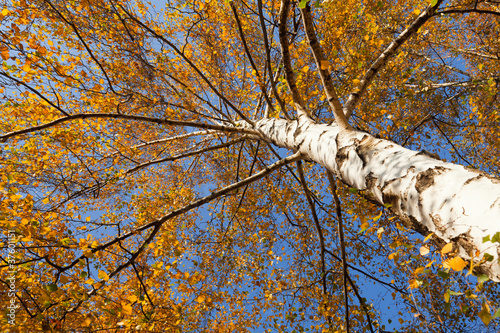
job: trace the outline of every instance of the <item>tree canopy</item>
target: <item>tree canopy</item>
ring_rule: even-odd
[[[500,325],[500,222],[500,176],[498,88],[500,77],[500,2],[479,0],[354,1],[350,0],[301,1],[283,0],[167,0],[163,2],[112,0],[0,0],[0,145],[0,241],[1,329],[15,332],[59,331],[70,332],[134,331],[149,332],[497,332]]]

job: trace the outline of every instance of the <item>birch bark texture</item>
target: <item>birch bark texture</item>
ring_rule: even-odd
[[[473,265],[478,272],[486,275],[493,281],[500,282],[500,243],[483,240],[500,232],[500,181],[481,171],[450,163],[437,159],[425,153],[411,150],[390,141],[376,138],[362,131],[350,130],[342,130],[336,125],[317,124],[310,120],[300,116],[300,121],[289,121],[281,119],[262,119],[255,124],[263,139],[279,146],[299,152],[306,158],[318,163],[337,175],[341,181],[349,186],[365,192],[366,196],[387,207],[394,213],[400,217],[405,226],[425,235],[432,232],[435,243],[441,246],[452,241],[458,255],[464,259],[473,261]]]

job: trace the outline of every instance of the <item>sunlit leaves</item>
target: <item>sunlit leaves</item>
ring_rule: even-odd
[[[157,219],[213,191],[257,172],[287,152],[283,149],[272,151],[255,136],[225,148],[166,163],[155,163],[136,172],[127,172],[138,165],[230,141],[240,134],[138,121],[97,118],[65,122],[3,142],[0,160],[2,165],[0,225],[3,231],[15,228],[19,267],[19,290],[34,318],[20,311],[27,332],[63,325],[64,330],[124,328],[128,330],[217,331],[272,330],[327,330],[329,325],[344,331],[341,265],[335,257],[339,252],[335,209],[321,168],[307,164],[306,175],[326,239],[326,272],[321,272],[321,250],[310,211],[292,167],[282,169],[260,181],[164,222],[152,236]],[[229,105],[229,101],[251,120],[262,117],[266,108],[259,85],[265,82],[268,92],[271,73],[276,79],[277,91],[293,118],[294,106],[283,75],[281,52],[277,36],[279,2],[263,1],[265,29],[269,38],[270,74],[256,2],[234,2],[241,16],[242,29],[261,77],[250,66],[226,1],[172,1],[163,6],[138,2],[79,1],[59,2],[17,1],[0,10],[3,34],[0,48],[2,79],[1,134],[57,121],[67,113],[111,113],[241,127],[241,118]],[[498,27],[494,21],[475,14],[458,19],[438,17],[415,34],[374,80],[351,120],[355,126],[413,148],[431,144],[451,149],[451,159],[473,156],[470,163],[494,173],[498,171],[497,63],[495,59]],[[452,244],[432,244],[432,233],[422,240],[391,215],[398,205],[374,206],[365,192],[340,185],[351,276],[366,299],[370,317],[378,320],[375,329],[383,330],[385,311],[363,291],[393,288],[393,300],[403,316],[419,304],[418,315],[400,318],[401,331],[421,327],[411,321],[426,318],[428,325],[460,325],[471,312],[495,324],[495,287],[480,274],[476,291],[468,290],[474,275],[466,276],[467,263],[455,255]],[[325,58],[318,66],[330,72],[341,99],[357,89],[372,62],[408,23],[434,1],[399,2],[375,1],[313,1],[301,0],[291,9],[288,35],[297,85],[315,121],[328,123],[332,121],[297,10],[309,3]],[[351,290],[352,330],[367,330],[365,312]],[[284,117],[273,95],[269,95],[277,111],[272,117]],[[499,233],[485,237],[483,241],[500,242]],[[485,263],[495,258],[487,253],[476,253]],[[320,284],[326,275],[328,296]]]

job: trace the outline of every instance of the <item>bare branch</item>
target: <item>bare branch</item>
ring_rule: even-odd
[[[446,10],[446,9],[435,13],[434,15],[438,15],[457,14],[462,14],[473,13],[486,14],[498,16],[500,16],[500,12],[493,11],[489,10],[484,10],[478,9],[472,8],[474,9],[452,9]]]
[[[130,147],[129,149],[136,149],[148,146],[174,141],[181,140],[195,136],[207,135],[211,135],[217,132],[213,131],[209,130],[210,131],[201,131],[193,132],[182,134],[175,136],[156,140],[145,142],[141,144]],[[110,155],[113,156],[119,154],[119,152],[115,152]]]
[[[315,209],[314,203],[311,197],[309,189],[308,189],[304,174],[302,162],[300,160],[296,162],[297,168],[301,184],[306,198],[317,230],[318,236],[320,242],[321,260],[321,267],[322,275],[321,273],[323,288],[323,294],[328,295],[326,283],[326,275],[327,277],[325,262],[325,244],[323,232]]]

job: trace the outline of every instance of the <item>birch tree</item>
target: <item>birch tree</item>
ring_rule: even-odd
[[[0,15],[1,144],[0,227],[2,231],[1,278],[2,329],[25,331],[218,331],[264,331],[383,332],[390,330],[421,332],[497,331],[500,314],[497,283],[500,279],[500,237],[499,122],[498,103],[500,10],[497,2],[477,0],[367,1],[176,1],[154,4],[139,1],[99,0],[85,1],[3,0]],[[386,298],[373,296],[373,284]],[[397,310],[385,309],[394,300]]]

